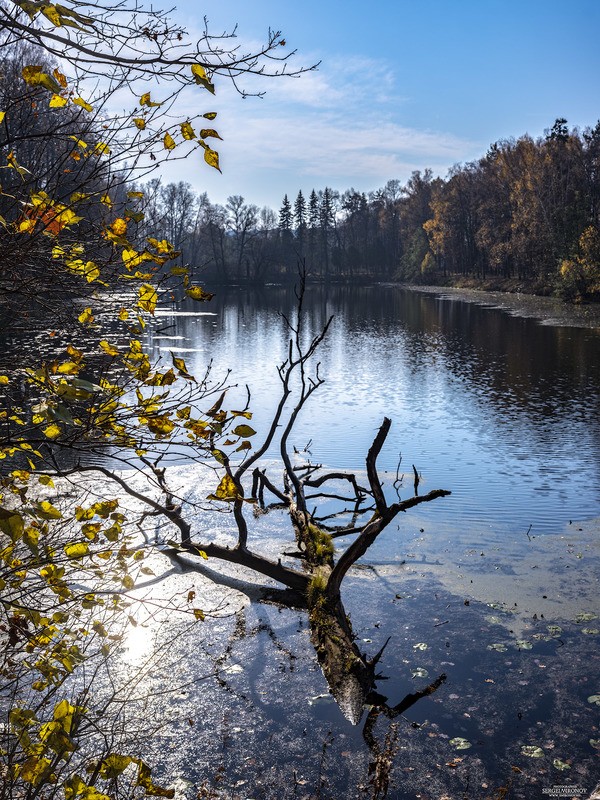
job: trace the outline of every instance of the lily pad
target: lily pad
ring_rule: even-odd
[[[599,629],[595,628],[590,628],[586,627],[580,631],[584,634],[591,635],[595,635],[599,633]]]
[[[598,615],[594,613],[590,612],[581,612],[576,615],[575,620],[576,623],[587,622],[596,619]]]
[[[419,667],[412,670],[411,669],[411,674],[413,678],[425,678],[429,676],[429,674],[427,670],[423,668]]]
[[[594,704],[600,706],[600,694],[596,694],[588,697],[587,700],[589,703]]]
[[[600,749],[600,739],[589,739],[589,744],[596,749]]]
[[[567,763],[557,758],[553,758],[553,766],[558,770],[563,771],[571,769],[571,766]]]
[[[468,749],[472,747],[472,745],[469,741],[464,738],[460,737],[455,737],[448,742],[454,748],[458,750],[464,750]]]
[[[547,628],[551,636],[558,636],[562,633],[562,629],[560,626],[556,625],[548,625]]]
[[[525,746],[525,745],[521,747],[521,751],[522,755],[533,758],[541,758],[545,756],[544,751],[540,747],[536,746]]]
[[[520,650],[531,650],[533,646],[531,642],[527,640],[518,639],[515,643],[516,647]]]
[[[495,644],[488,645],[487,648],[489,650],[493,650],[499,652],[507,652],[507,646],[501,643],[493,643]]]

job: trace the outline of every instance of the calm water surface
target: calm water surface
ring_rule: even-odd
[[[379,464],[392,484],[400,454],[402,471],[407,473],[404,495],[410,494],[413,462],[423,476],[423,491],[437,487],[452,489],[452,498],[426,509],[431,518],[502,532],[554,532],[570,521],[600,515],[600,331],[546,326],[533,320],[513,317],[504,311],[394,287],[333,288],[309,287],[305,301],[306,337],[315,335],[333,314],[333,325],[318,354],[325,382],[301,416],[293,442],[301,448],[311,439],[312,459],[337,469],[363,469],[366,452],[384,415],[393,418],[393,427]],[[221,291],[208,306],[185,305],[176,313],[162,309],[150,337],[156,352],[180,354],[198,375],[212,358],[216,375],[229,369],[239,386],[250,385],[255,429],[264,432],[278,398],[279,382],[275,366],[285,359],[288,335],[282,314],[294,318],[295,300],[292,290],[270,287],[260,290]],[[231,392],[241,402],[244,393],[240,388]]]

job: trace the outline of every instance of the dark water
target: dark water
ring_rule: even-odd
[[[385,680],[377,685],[393,705],[445,672],[447,682],[400,717],[350,725],[333,702],[310,643],[306,613],[248,601],[235,615],[210,618],[211,605],[218,604],[213,584],[194,573],[179,576],[160,590],[184,595],[192,587],[209,617],[196,631],[186,631],[158,656],[149,673],[141,713],[152,730],[146,746],[160,772],[179,789],[177,797],[254,798],[445,800],[589,796],[598,780],[600,668],[597,644],[600,634],[598,526],[568,523],[600,516],[600,336],[594,331],[545,326],[492,309],[396,288],[310,289],[306,298],[306,339],[318,333],[330,315],[336,317],[318,356],[326,381],[301,416],[293,441],[299,448],[311,440],[312,459],[336,469],[363,470],[365,454],[384,415],[395,422],[380,461],[390,490],[400,453],[407,476],[401,495],[412,494],[412,463],[422,472],[424,488],[451,488],[453,496],[417,509],[389,527],[344,582],[343,598],[361,648],[371,656],[391,637],[380,663]],[[282,314],[294,318],[293,293],[269,287],[263,291],[222,293],[209,305],[161,311],[149,336],[157,355],[172,350],[200,374],[212,358],[215,372],[230,370],[240,387],[228,402],[234,408],[245,396],[244,383],[252,388],[253,427],[264,431],[280,394],[276,366],[286,357],[288,336]],[[276,558],[293,538],[285,514],[277,512],[253,520],[249,511],[251,546]],[[125,657],[135,667],[152,634],[160,641],[177,630],[177,618],[132,629]],[[225,535],[229,523],[226,515],[196,519],[200,536]],[[184,464],[170,471],[194,500],[207,496]],[[217,578],[223,567],[209,563]],[[233,608],[241,596],[229,593]],[[347,542],[337,539],[338,553]]]
[[[547,326],[494,309],[391,287],[333,288],[309,287],[305,301],[307,338],[316,334],[333,314],[333,325],[317,356],[325,382],[303,413],[292,441],[300,448],[310,440],[313,459],[334,468],[363,469],[366,452],[384,415],[393,418],[393,428],[379,463],[392,482],[400,454],[402,471],[410,474],[414,463],[422,474],[424,489],[447,488],[454,492],[443,508],[444,519],[493,527],[496,531],[523,532],[531,525],[536,533],[551,532],[570,520],[600,515],[600,331]],[[296,301],[291,291],[268,287],[260,291],[222,292],[207,306],[187,306],[177,315],[161,312],[152,340],[157,352],[175,351],[199,374],[212,358],[215,372],[231,369],[236,383],[250,385],[255,429],[264,430],[278,398],[279,385],[275,367],[285,358],[288,336],[282,314],[294,318]]]

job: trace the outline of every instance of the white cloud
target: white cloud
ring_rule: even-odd
[[[218,143],[225,175],[208,174],[200,154],[187,163],[170,166],[165,172],[165,180],[187,180],[199,191],[207,191],[212,200],[223,203],[228,194],[243,194],[248,201],[278,207],[284,193],[293,194],[299,188],[322,188],[327,185],[343,190],[352,186],[365,192],[383,185],[391,178],[407,179],[413,170],[429,167],[441,175],[454,163],[470,158],[481,149],[480,145],[442,131],[420,130],[402,124],[402,113],[407,101],[396,90],[394,73],[385,61],[355,58],[329,61],[327,65],[298,79],[280,78],[266,81],[267,97],[241,99],[230,85],[217,83],[217,97],[196,92],[187,94],[190,110],[218,110],[219,115],[214,124],[225,141]]]

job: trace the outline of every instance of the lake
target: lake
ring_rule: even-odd
[[[600,331],[547,325],[438,294],[382,286],[351,288],[308,287],[305,303],[306,338],[317,334],[331,315],[335,318],[317,357],[325,382],[302,413],[292,443],[315,461],[337,470],[364,470],[365,455],[384,416],[392,417],[393,428],[378,462],[391,497],[400,460],[401,497],[412,495],[412,464],[422,476],[421,490],[449,488],[453,495],[409,512],[386,530],[344,584],[344,602],[361,646],[372,655],[392,636],[380,663],[386,681],[379,685],[393,704],[445,672],[446,684],[396,719],[370,714],[355,728],[345,720],[329,694],[309,639],[305,612],[260,603],[234,571],[225,589],[211,583],[222,567],[210,561],[204,573],[172,577],[159,589],[164,593],[195,591],[208,619],[192,631],[169,615],[162,623],[155,613],[130,633],[124,649],[125,672],[144,663],[145,693],[140,710],[151,731],[146,745],[158,766],[176,784],[179,797],[290,798],[388,797],[393,800],[475,798],[541,798],[552,792],[589,797],[597,780],[600,734],[599,580],[600,557]],[[257,439],[265,429],[280,394],[276,367],[287,355],[286,317],[293,320],[296,302],[292,290],[268,286],[261,290],[222,290],[210,304],[160,309],[147,338],[156,355],[184,357],[190,370],[201,374],[212,359],[215,376],[231,371],[230,409],[244,402],[248,383]],[[293,539],[284,514],[275,512],[252,522],[251,545],[274,556]],[[197,473],[179,459],[169,470],[177,489],[200,502],[208,490]],[[200,537],[227,536],[228,516],[207,514],[196,519]],[[163,646],[155,660],[146,661],[154,643]]]
[[[379,464],[394,476],[401,453],[401,470],[410,474],[415,463],[426,486],[452,489],[452,500],[444,504],[443,518],[478,524],[508,532],[551,532],[566,521],[600,515],[600,331],[547,326],[530,319],[515,318],[500,310],[390,286],[328,289],[309,287],[305,301],[307,336],[317,335],[330,315],[335,319],[317,356],[325,382],[301,417],[293,443],[300,448],[310,440],[313,460],[337,469],[363,469],[366,452],[383,417],[390,416],[394,425]],[[220,292],[210,304],[189,306],[173,317],[163,309],[151,337],[156,354],[173,352],[185,358],[192,371],[200,375],[211,358],[217,375],[229,369],[236,383],[250,386],[255,429],[264,431],[280,394],[276,366],[286,357],[288,335],[281,313],[291,319],[296,311],[293,291],[269,286],[261,291]]]

